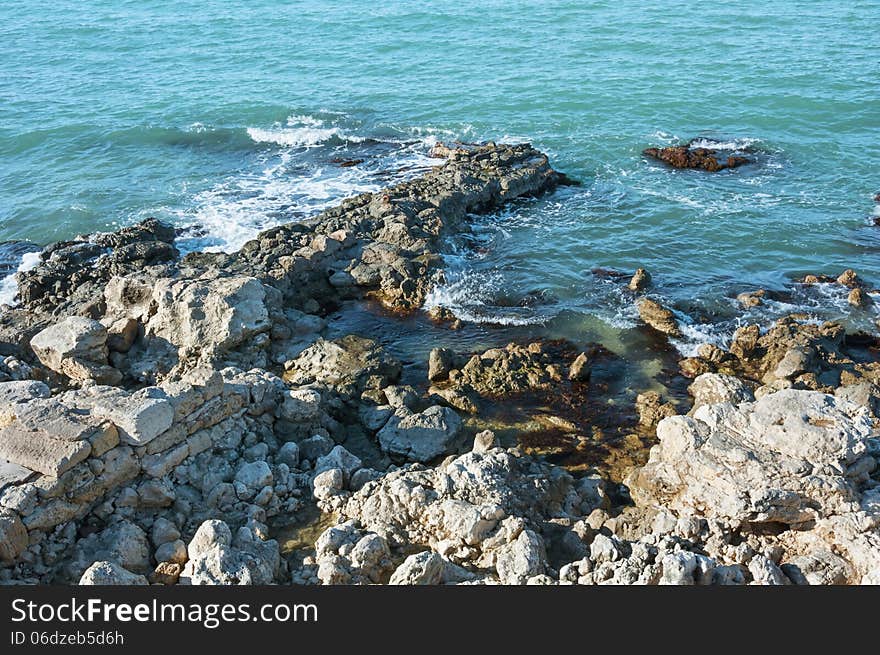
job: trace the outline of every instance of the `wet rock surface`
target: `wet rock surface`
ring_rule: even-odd
[[[683,145],[658,148],[652,147],[644,150],[643,155],[656,159],[674,168],[685,169],[698,169],[710,172],[717,172],[722,170],[734,168],[747,164],[752,163],[752,159],[737,154],[727,153],[719,148],[694,146],[696,140]]]

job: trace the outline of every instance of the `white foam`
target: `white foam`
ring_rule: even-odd
[[[16,278],[16,273],[11,273],[0,281],[0,305],[4,305],[15,306],[17,303],[16,298],[18,291],[18,286]],[[16,272],[25,272],[34,268],[40,261],[40,252],[30,252],[24,254],[17,268]]]
[[[278,146],[259,153],[262,169],[257,171],[242,171],[192,196],[186,208],[169,210],[177,226],[194,228],[193,232],[203,236],[184,237],[177,241],[182,251],[232,252],[238,249],[261,232],[277,225],[291,222],[327,209],[343,199],[365,192],[374,192],[383,187],[414,176],[438,162],[427,156],[427,149],[421,141],[402,146],[389,156],[389,166],[394,172],[389,175],[378,176],[368,166],[344,167],[321,165],[303,154],[303,150],[321,146],[329,139],[338,138],[353,142],[365,141],[364,137],[348,135],[338,126],[329,126],[321,119],[308,116],[291,116],[284,125],[278,124],[271,129],[251,128],[247,132],[253,140]],[[428,134],[423,140],[430,142],[434,137]]]
[[[759,143],[759,139],[746,137],[725,141],[720,141],[704,138],[698,138],[689,143],[691,148],[703,148],[721,150],[727,150],[736,151],[743,150]]]
[[[246,130],[252,140],[259,143],[270,143],[285,147],[315,147],[327,142],[334,138],[355,143],[363,142],[367,138],[345,133],[340,127],[333,125],[329,126],[321,119],[305,115],[292,115],[286,120],[285,124],[277,123],[270,129],[253,127]]]
[[[493,298],[499,291],[503,282],[503,276],[497,271],[487,271],[464,270],[462,271],[446,271],[447,282],[434,285],[426,296],[423,307],[426,311],[438,306],[449,310],[460,320],[473,323],[513,326],[540,325],[544,323],[550,318],[521,307],[500,307],[494,304]]]

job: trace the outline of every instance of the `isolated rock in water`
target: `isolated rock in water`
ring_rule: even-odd
[[[856,288],[861,285],[861,281],[857,273],[852,269],[847,269],[836,279],[837,283],[850,288]]]
[[[368,387],[381,388],[396,381],[400,376],[401,364],[386,355],[375,341],[352,335],[339,339],[331,341],[321,339],[306,349],[296,358],[285,364],[284,380],[295,385],[318,384],[333,386],[340,392],[353,394]]]
[[[766,396],[753,403],[706,405],[699,407],[692,417],[678,416],[664,419],[657,428],[659,444],[652,448],[648,464],[631,475],[628,482],[632,496],[639,504],[664,506],[687,515],[704,516],[728,521],[735,525],[783,524],[789,526],[805,525],[821,517],[851,510],[858,497],[853,483],[848,476],[873,469],[875,462],[867,453],[872,426],[867,410],[818,392],[784,390]]]
[[[392,585],[435,585],[441,583],[446,563],[440,555],[429,550],[408,556],[404,561],[394,572],[388,583]]]
[[[454,355],[452,351],[446,348],[433,348],[429,354],[428,371],[428,377],[429,381],[434,382],[447,379],[450,372],[454,367]]]
[[[642,298],[637,305],[640,317],[643,321],[656,330],[671,337],[678,338],[682,336],[680,328],[671,311],[665,308],[655,301],[647,298]]]
[[[590,357],[585,353],[580,353],[575,359],[570,368],[568,378],[573,381],[584,382],[589,380],[591,375],[590,364]]]
[[[156,284],[152,295],[157,309],[146,325],[147,338],[165,340],[178,348],[181,358],[197,356],[208,360],[242,344],[255,335],[269,331],[272,326],[269,305],[280,300],[278,292],[254,278],[241,276],[208,280],[183,280],[161,279]]]
[[[703,405],[711,405],[721,403],[728,403],[737,404],[754,400],[754,393],[740,380],[732,376],[713,373],[704,373],[696,378],[688,388],[689,393],[694,397],[693,411]]]
[[[499,397],[528,391],[549,389],[561,379],[562,371],[557,367],[555,373],[551,373],[558,362],[546,352],[544,346],[537,342],[526,346],[511,342],[503,348],[491,348],[480,354],[474,354],[461,370],[461,376],[457,383],[468,387],[484,397]],[[588,362],[581,362],[578,368],[585,372],[590,370],[580,365]]]
[[[433,406],[422,412],[408,415],[402,418],[396,415],[391,417],[385,427],[377,434],[380,445],[385,452],[394,457],[398,457],[408,461],[427,462],[447,452],[460,434],[461,420],[456,412],[449,407]]]
[[[660,148],[648,148],[643,151],[643,155],[657,159],[675,168],[701,169],[710,172],[715,172],[730,168],[734,168],[751,162],[750,158],[734,155],[724,156],[716,149],[701,147],[692,148],[690,144]]]
[[[739,304],[746,308],[755,307],[763,305],[763,299],[766,294],[765,289],[761,289],[751,292],[744,292],[737,295],[737,300]]]
[[[855,307],[864,308],[872,304],[872,298],[860,288],[857,287],[851,290],[848,295],[848,303]]]
[[[644,268],[638,268],[628,284],[628,288],[633,291],[640,291],[650,287],[652,280],[651,275]]]
[[[47,367],[76,381],[92,380],[104,384],[117,384],[121,379],[121,373],[108,365],[107,330],[101,322],[80,316],[71,316],[41,331],[30,340],[31,347],[39,360]]]
[[[148,585],[147,579],[144,576],[133,573],[112,561],[97,561],[88,568],[83,574],[79,581],[79,585],[95,585],[99,586],[112,585],[121,585],[125,586],[140,585]]]

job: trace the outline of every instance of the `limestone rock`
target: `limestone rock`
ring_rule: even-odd
[[[500,548],[496,556],[496,569],[502,584],[517,585],[526,583],[529,578],[543,573],[546,565],[546,556],[543,541],[534,531],[526,529],[522,531],[514,541]]]
[[[165,279],[157,281],[153,294],[156,310],[147,323],[145,329],[147,338],[164,340],[176,346],[182,358],[197,357],[203,361],[212,359],[242,344],[256,335],[271,330],[270,305],[277,300],[275,291],[251,277],[242,276],[225,278],[186,280]]]
[[[262,540],[247,528],[241,528],[233,540],[229,527],[223,521],[207,521],[201,525],[187,548],[189,559],[179,577],[179,584],[202,585],[260,585],[273,584],[279,572],[280,556],[277,542],[273,540]]]
[[[754,393],[740,380],[732,376],[713,373],[704,373],[696,378],[687,390],[694,398],[694,410],[703,405],[709,405],[721,403],[728,403],[737,404],[754,400]]]
[[[434,382],[447,379],[450,372],[454,367],[454,353],[446,348],[433,348],[429,354],[428,369],[428,380]]]
[[[27,531],[19,516],[15,512],[8,510],[0,509],[0,561],[8,563],[14,562],[27,547],[29,541]]]
[[[115,585],[132,586],[148,584],[147,579],[142,575],[130,572],[123,567],[116,563],[111,561],[97,561],[84,571],[79,581],[79,585],[96,585],[100,586]]]
[[[641,291],[649,287],[651,284],[652,279],[650,274],[643,268],[638,268],[628,284],[628,288],[633,291]]]
[[[374,341],[350,335],[341,339],[330,341],[321,339],[305,350],[295,359],[286,363],[284,379],[289,383],[300,385],[317,383],[336,387],[341,392],[353,394],[368,387],[385,386],[397,380],[401,371],[400,363],[387,356]]]
[[[39,360],[46,366],[54,371],[77,381],[93,380],[103,384],[115,384],[121,380],[121,373],[108,365],[107,330],[99,321],[79,316],[70,316],[36,334],[31,340],[30,345]]]
[[[410,461],[427,462],[447,452],[458,437],[461,429],[461,419],[451,408],[434,405],[422,412],[403,417],[393,416],[377,435],[383,451],[394,457],[398,457]]]
[[[647,466],[632,474],[629,484],[633,497],[642,504],[659,504],[690,515],[713,517],[739,525],[778,523],[795,526],[810,522],[824,515],[842,512],[858,499],[855,488],[847,476],[875,465],[867,450],[867,440],[873,431],[867,410],[818,392],[785,390],[765,396],[754,403],[707,405],[700,406],[692,417],[673,417],[665,419],[658,425],[657,435],[660,443],[652,449]]]
[[[435,585],[442,583],[445,566],[445,562],[440,555],[430,550],[408,556],[404,561],[393,573],[389,581],[390,585]]]
[[[678,338],[682,336],[680,328],[672,312],[655,301],[648,298],[642,298],[638,304],[638,309],[640,317],[644,322],[654,329],[661,333],[671,337]]]

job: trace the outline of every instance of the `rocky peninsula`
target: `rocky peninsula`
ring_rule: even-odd
[[[404,383],[402,363],[384,350],[376,334],[329,335],[330,316],[373,302],[394,321],[421,310],[432,287],[443,279],[443,246],[450,236],[468,230],[470,216],[571,183],[534,147],[492,144],[435,146],[436,168],[379,193],[356,196],[304,222],[269,229],[235,253],[179,253],[174,229],[153,219],[110,233],[84,236],[45,247],[35,268],[18,274],[19,304],[0,313],[0,578],[3,584],[880,584],[880,344],[875,337],[790,315],[768,330],[749,324],[740,327],[727,350],[705,344],[693,358],[672,355],[679,396],[646,389],[627,406],[604,406],[599,371],[611,355],[599,344],[584,350],[562,342],[501,343],[477,353],[437,347],[423,364],[421,384]],[[682,331],[675,314],[650,296],[651,275],[640,269],[625,285],[658,349]],[[545,442],[511,441],[495,409],[538,404],[549,408]],[[668,163],[717,170],[745,163],[701,151],[696,159],[650,152]],[[553,462],[554,435],[570,439],[582,457],[577,467]],[[853,290],[854,302],[871,302],[857,274],[830,279]],[[438,324],[454,327],[455,318],[442,308],[427,308]],[[614,434],[575,438],[601,424]],[[762,302],[758,291],[740,302]]]

